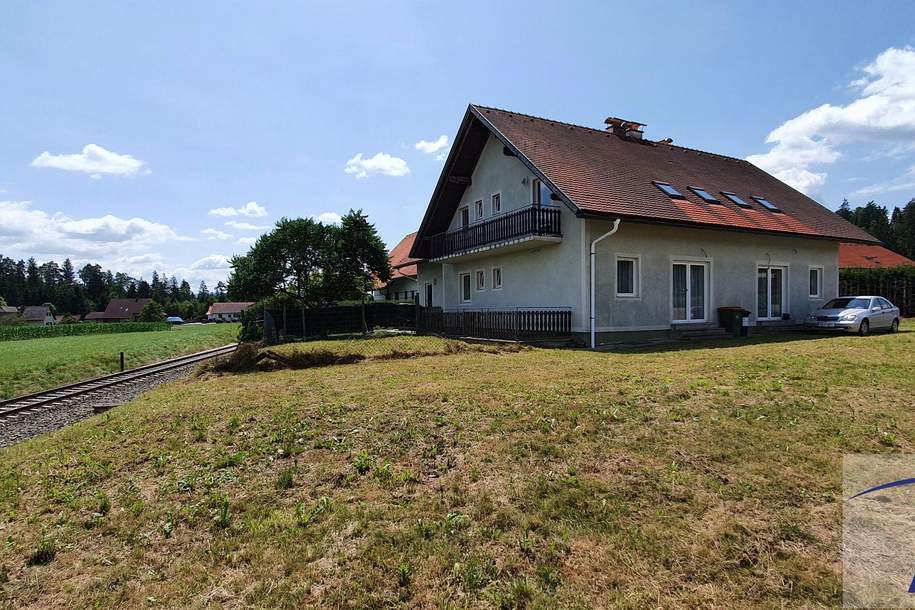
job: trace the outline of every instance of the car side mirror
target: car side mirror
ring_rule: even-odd
[[[880,312],[881,310],[882,309],[878,306],[871,308],[872,313],[873,312]]]

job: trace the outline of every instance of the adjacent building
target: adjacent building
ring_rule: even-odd
[[[215,322],[232,322],[239,321],[241,317],[241,313],[254,304],[253,302],[225,302],[219,303],[218,302],[210,305],[206,315],[208,321]]]
[[[373,301],[413,301],[418,297],[417,266],[418,259],[412,258],[409,254],[416,236],[416,231],[404,237],[389,253],[389,262],[392,272],[390,280],[385,283],[379,283],[373,292]]]
[[[105,322],[129,322],[138,320],[140,314],[145,306],[152,302],[152,298],[118,298],[110,300],[105,310],[100,312],[91,312],[86,315],[84,321]]]
[[[839,248],[839,268],[844,269],[890,268],[911,265],[915,266],[915,261],[877,244],[853,243],[840,243]]]
[[[19,307],[9,306],[0,307],[0,320],[7,321],[11,320],[17,323],[31,325],[52,325],[58,322],[52,312],[50,304],[45,304],[38,306],[23,306]]]
[[[837,294],[839,285],[839,243],[880,245],[874,237],[745,160],[647,139],[640,123],[611,117],[598,129],[471,104],[465,114],[410,251],[410,259],[416,259],[420,304],[471,316],[476,330],[485,335],[487,324],[504,324],[512,319],[492,312],[515,312],[515,319],[559,321],[573,333],[588,339],[593,330],[599,342],[615,333],[640,332],[666,333],[717,325],[719,307],[736,306],[750,311],[751,325],[793,323]]]

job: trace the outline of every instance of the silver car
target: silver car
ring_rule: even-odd
[[[862,336],[873,330],[886,330],[892,332],[898,332],[899,326],[900,310],[883,297],[873,296],[853,296],[834,298],[821,308],[811,313],[804,322],[806,326],[821,329],[834,329],[857,333]]]

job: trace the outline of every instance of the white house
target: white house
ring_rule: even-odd
[[[751,325],[789,323],[800,320],[837,292],[839,242],[880,243],[869,234],[745,160],[646,139],[639,123],[609,117],[606,129],[595,129],[471,104],[467,110],[409,254],[417,259],[421,304],[453,312],[489,312],[475,319],[475,331],[485,335],[488,324],[506,324],[494,312],[517,312],[534,333],[544,323],[587,339],[594,330],[598,343],[614,333],[637,332],[661,333],[718,326],[718,307],[739,306],[751,311]]]
[[[241,313],[255,303],[251,302],[214,302],[209,307],[207,313],[207,320],[213,322],[233,322],[240,321]]]

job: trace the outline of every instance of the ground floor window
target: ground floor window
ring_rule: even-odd
[[[465,303],[470,302],[472,297],[471,292],[471,275],[468,273],[460,274],[460,279],[461,301]]]
[[[674,262],[672,268],[672,317],[674,322],[698,322],[707,320],[708,278],[708,264],[703,262]]]
[[[785,312],[786,278],[786,268],[779,266],[759,266],[757,273],[757,291],[758,295],[757,308],[757,319],[780,319]]]
[[[498,290],[502,288],[502,267],[492,267],[492,290]]]
[[[638,281],[639,274],[638,263],[638,258],[631,256],[618,256],[616,260],[616,297],[637,297],[639,292]]]
[[[822,298],[822,275],[823,271],[822,267],[809,267],[808,293],[810,298]]]

